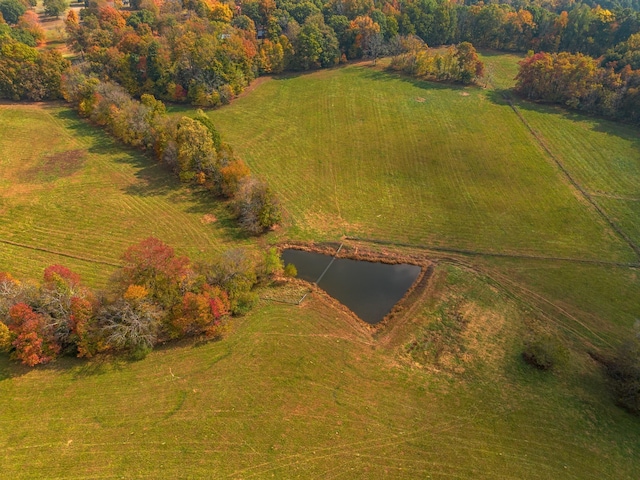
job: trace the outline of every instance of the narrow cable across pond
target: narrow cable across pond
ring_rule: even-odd
[[[341,249],[343,245],[343,243],[341,243],[339,247],[330,262],[322,273],[315,282],[317,286],[321,280],[326,273],[334,262]]]

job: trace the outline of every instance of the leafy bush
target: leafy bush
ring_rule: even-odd
[[[607,372],[610,379],[614,395],[617,403],[630,412],[639,415],[640,413],[640,338],[636,338],[626,342],[619,347],[615,355],[607,364]]]
[[[550,370],[562,363],[566,355],[566,350],[559,340],[549,335],[537,336],[526,341],[522,356],[527,363],[538,369],[546,371]]]
[[[290,263],[286,265],[284,269],[284,275],[287,277],[292,278],[296,277],[298,273],[296,268],[294,264]]]

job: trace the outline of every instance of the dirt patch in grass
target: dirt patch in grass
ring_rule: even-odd
[[[57,153],[46,156],[39,164],[29,169],[26,173],[28,179],[52,179],[70,176],[80,170],[84,164],[86,156],[86,151],[82,149],[77,149]]]
[[[206,214],[201,218],[201,222],[204,224],[209,224],[214,223],[217,221],[217,217],[214,215],[210,214]]]

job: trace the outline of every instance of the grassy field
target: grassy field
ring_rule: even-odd
[[[404,247],[352,242],[353,247],[432,256],[440,261],[428,289],[417,295],[396,326],[374,336],[318,293],[297,307],[264,301],[247,316],[232,320],[232,330],[223,341],[200,345],[185,343],[161,347],[142,361],[60,359],[46,368],[26,369],[0,355],[0,445],[0,467],[7,478],[386,478],[640,479],[640,422],[612,404],[600,366],[588,355],[588,350],[608,351],[625,337],[640,314],[640,276],[638,270],[606,262],[638,262],[631,248],[571,185],[539,142],[544,144],[597,203],[633,240],[640,241],[638,201],[640,170],[636,130],[518,101],[516,106],[536,137],[500,95],[514,80],[517,56],[486,53],[489,88],[464,88],[418,82],[361,65],[261,81],[246,95],[210,114],[226,139],[281,196],[286,213],[285,225],[266,239],[338,240],[344,234],[410,244]],[[253,243],[241,237],[223,207],[175,183],[171,175],[145,157],[122,148],[61,105],[0,105],[0,269],[35,278],[47,264],[62,263],[80,272],[93,285],[102,286],[127,245],[152,234],[196,259],[232,246]],[[520,359],[524,339],[534,332],[556,336],[567,347],[567,358],[553,374],[537,372]],[[513,255],[509,258],[429,251],[433,246]],[[286,298],[287,288],[261,292],[261,297]],[[204,215],[213,214],[218,221],[206,224]]]
[[[530,125],[581,185],[585,187],[598,205],[602,208],[620,225],[636,244],[640,244],[640,164],[638,153],[640,149],[640,140],[637,129],[594,118],[587,118],[552,107],[519,102],[518,107]]]
[[[417,81],[375,70],[365,64],[266,81],[229,107],[211,112],[211,117],[256,173],[267,178],[282,198],[292,226],[286,234],[300,238],[337,238],[343,234],[421,245],[460,248],[481,251],[631,262],[638,259],[594,210],[568,184],[522,122],[494,89],[466,88]],[[627,146],[631,134],[622,130],[620,152],[630,163],[637,163],[633,148]],[[496,79],[510,71],[500,59],[494,70]]]
[[[0,105],[0,212],[0,270],[7,270],[23,277],[39,277],[44,267],[52,263],[63,263],[78,271],[90,285],[103,285],[124,251],[131,244],[153,235],[175,247],[181,253],[199,259],[241,242],[226,209],[206,196],[181,187],[170,173],[149,159],[133,151],[125,150],[98,129],[81,120],[68,108],[52,105]],[[217,218],[217,222],[205,223],[207,213]],[[64,257],[36,249],[68,254],[75,258]],[[3,243],[8,241],[31,248]]]
[[[640,422],[611,407],[595,365],[585,356],[572,356],[569,365],[553,376],[537,373],[517,359],[525,317],[513,301],[472,274],[452,266],[438,270],[438,295],[422,305],[413,318],[415,333],[430,323],[434,313],[452,303],[471,320],[455,342],[464,347],[465,361],[457,365],[455,355],[442,355],[438,365],[408,359],[405,346],[410,337],[399,337],[396,349],[381,348],[361,327],[314,295],[300,307],[266,304],[236,322],[234,330],[225,341],[199,346],[175,346],[157,351],[139,363],[63,360],[47,368],[29,370],[1,361],[0,394],[4,400],[0,433],[2,474],[8,478],[158,478],[329,478],[531,478],[630,479],[639,476]]]

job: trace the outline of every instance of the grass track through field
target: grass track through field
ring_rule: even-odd
[[[5,240],[0,239],[0,243],[35,251],[43,252],[55,255],[55,256],[66,257],[76,260],[115,267],[119,267],[123,264],[117,263],[110,263],[110,262],[101,260],[88,258],[48,249],[45,248],[32,246]]]

